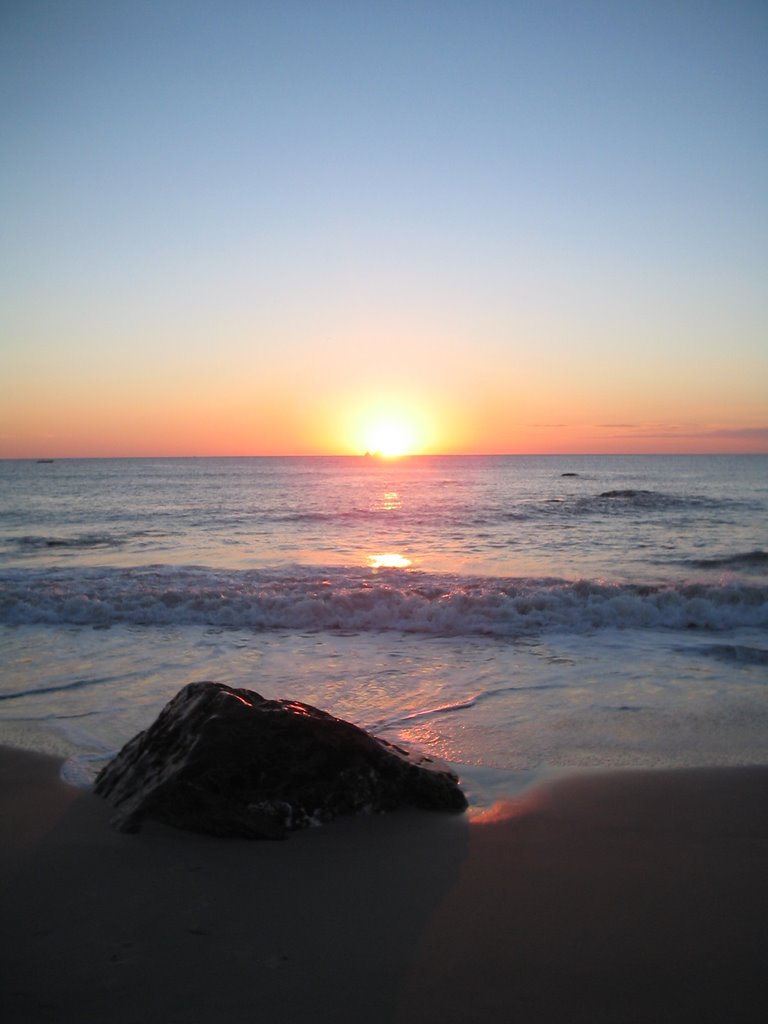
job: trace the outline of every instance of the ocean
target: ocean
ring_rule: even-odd
[[[254,689],[266,697],[302,700],[454,766],[473,805],[481,807],[550,773],[578,769],[767,763],[768,757],[768,456],[413,457],[396,460],[356,457],[113,459],[0,462],[0,742],[64,756],[64,777],[83,784],[186,683],[206,679]]]

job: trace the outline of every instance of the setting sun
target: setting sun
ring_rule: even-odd
[[[394,419],[375,422],[366,433],[366,449],[370,452],[389,458],[395,458],[412,453],[414,445],[413,433],[405,422]]]
[[[349,444],[355,451],[388,458],[394,458],[423,453],[428,446],[428,429],[423,414],[404,401],[385,402],[363,406],[350,416],[348,427]]]

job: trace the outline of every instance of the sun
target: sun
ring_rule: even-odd
[[[433,442],[432,418],[423,403],[409,397],[391,398],[361,398],[353,407],[348,409],[342,423],[340,432],[344,439],[344,447],[351,452],[392,459],[427,453],[431,450]]]
[[[423,450],[425,438],[422,418],[416,410],[401,401],[376,403],[364,407],[358,412],[354,426],[351,432],[357,450],[390,459],[415,454]]]
[[[377,454],[386,458],[396,458],[413,453],[415,443],[413,431],[404,420],[393,418],[386,418],[372,422],[366,432],[366,450],[372,454]]]

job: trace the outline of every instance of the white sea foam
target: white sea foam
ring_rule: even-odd
[[[292,572],[214,571],[207,569],[158,567],[147,569],[86,569],[50,572],[9,570],[0,576],[0,622],[12,625],[47,623],[103,627],[118,624],[149,626],[204,625],[235,629],[323,629],[390,630],[444,636],[486,635],[512,637],[556,630],[579,631],[606,628],[721,629],[768,626],[768,587],[738,582],[648,585],[617,584],[600,581],[521,578],[464,577],[416,572],[329,568],[322,573],[297,567]]]

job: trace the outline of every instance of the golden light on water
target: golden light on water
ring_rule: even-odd
[[[395,511],[401,509],[402,503],[398,491],[385,491],[382,496],[379,507],[385,511]]]
[[[376,569],[381,568],[409,568],[412,564],[412,560],[398,553],[390,552],[374,554],[369,555],[367,560],[369,567]]]
[[[504,799],[497,801],[490,807],[470,810],[467,816],[470,824],[474,826],[481,826],[498,824],[525,817],[542,810],[543,801],[537,793],[532,793],[513,799]]]

